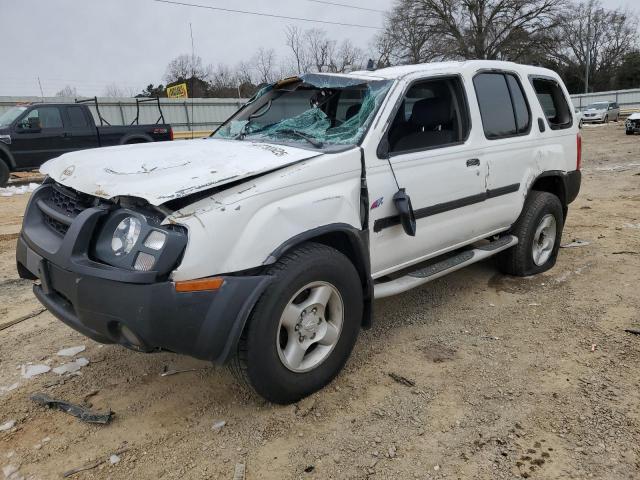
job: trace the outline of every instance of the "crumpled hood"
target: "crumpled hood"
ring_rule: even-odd
[[[47,162],[39,170],[62,184],[84,193],[107,199],[119,196],[131,196],[146,199],[151,205],[157,205],[201,191],[258,174],[265,173],[307,159],[320,155],[320,153],[288,146],[221,139],[198,140],[152,143],[102,148],[68,153]]]
[[[627,118],[630,120],[640,120],[640,113],[633,113]]]

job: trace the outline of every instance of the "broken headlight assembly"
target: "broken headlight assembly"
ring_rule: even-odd
[[[120,209],[112,213],[103,224],[94,245],[93,256],[97,259],[109,265],[126,269],[144,272],[154,271],[161,275],[166,274],[175,267],[187,243],[187,233],[184,227],[172,225],[163,226],[142,214],[126,209]]]

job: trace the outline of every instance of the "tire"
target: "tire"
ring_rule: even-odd
[[[634,133],[634,131],[632,130],[626,130],[626,135],[633,135]]]
[[[9,168],[5,162],[0,158],[0,187],[5,187],[8,183],[10,176],[10,172]]]
[[[510,233],[518,237],[519,242],[516,246],[498,254],[496,258],[498,269],[503,273],[516,276],[527,276],[541,273],[550,269],[555,265],[560,245],[564,222],[563,207],[558,197],[548,192],[531,191],[526,200],[522,213]],[[549,229],[543,230],[537,235],[544,222],[555,224],[555,233]],[[550,241],[554,242],[541,249],[541,244],[547,245]],[[543,254],[535,260],[536,252]]]
[[[273,403],[290,404],[319,390],[329,383],[341,370],[349,357],[357,338],[362,320],[363,306],[363,290],[359,275],[354,266],[346,256],[334,249],[324,245],[313,243],[307,243],[286,254],[267,271],[273,280],[256,304],[240,339],[236,353],[229,366],[235,377],[241,382],[251,387],[260,395]],[[298,356],[289,352],[298,352],[297,345],[308,346],[299,363]],[[319,308],[322,302],[314,303],[316,297],[329,298],[325,303],[327,309]],[[328,335],[331,323],[334,335]],[[292,313],[287,316],[285,308]],[[319,314],[314,310],[317,305]]]
[[[583,120],[580,120],[579,123],[579,129],[582,129],[584,124],[583,125]]]
[[[610,116],[606,115],[603,121],[603,123],[608,124],[609,122],[609,117]]]

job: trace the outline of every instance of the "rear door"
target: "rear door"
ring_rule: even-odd
[[[59,156],[67,151],[67,147],[62,111],[60,106],[39,106],[26,111],[15,125],[11,148],[18,169],[34,168],[38,167],[47,160]]]
[[[523,203],[522,191],[526,188],[522,183],[536,167],[536,162],[551,154],[547,145],[541,145],[534,130],[531,108],[524,89],[526,78],[522,78],[515,72],[492,70],[477,72],[473,78],[475,100],[480,112],[482,124],[478,126],[483,132],[482,146],[479,150],[479,156],[488,168],[486,187],[486,200],[477,214],[488,232],[507,228],[517,219]]]
[[[398,189],[386,159],[380,159],[372,164],[368,163],[367,178],[371,200],[370,210],[372,261],[373,275],[379,277],[393,270],[416,263],[426,258],[465,243],[477,236],[481,227],[477,221],[478,202],[483,201],[486,167],[468,141],[471,123],[467,100],[461,78],[456,75],[417,80],[409,84],[392,114],[393,119],[384,137],[389,145],[389,159],[398,183],[410,196],[417,220],[417,232],[415,238],[405,234],[393,203],[393,197]]]
[[[96,128],[93,119],[88,117],[90,114],[88,109],[78,105],[64,106],[65,114],[65,135],[67,151],[71,151],[98,147],[99,145]]]

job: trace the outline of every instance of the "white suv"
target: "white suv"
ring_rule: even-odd
[[[48,180],[31,196],[16,252],[20,276],[37,280],[33,293],[58,319],[99,342],[120,344],[141,351],[168,350],[231,366],[233,371],[267,399],[279,403],[291,403],[323,387],[339,372],[349,356],[361,327],[371,326],[373,299],[400,293],[495,254],[499,270],[512,275],[533,275],[554,266],[567,210],[580,188],[581,139],[567,91],[558,75],[546,69],[494,61],[471,61],[405,66],[342,75],[310,74],[286,79],[264,88],[206,140],[105,148],[62,155],[42,166]]]

